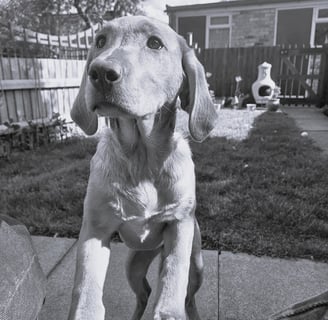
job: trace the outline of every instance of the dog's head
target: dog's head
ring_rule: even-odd
[[[175,104],[180,95],[181,105],[189,114],[189,127],[191,135],[196,141],[203,141],[212,129],[217,116],[210,97],[203,68],[195,56],[194,51],[187,46],[186,41],[167,25],[150,18],[142,17],[123,17],[112,21],[97,33],[94,43],[89,52],[79,93],[74,103],[71,113],[72,118],[88,135],[95,134],[98,125],[97,114],[115,118],[119,117],[142,118],[155,113],[164,106]]]

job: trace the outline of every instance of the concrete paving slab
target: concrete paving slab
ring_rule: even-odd
[[[283,112],[289,116],[294,119],[297,125],[302,131],[306,131],[315,144],[323,151],[323,154],[328,156],[328,117],[323,114],[320,109],[313,107],[282,107]]]
[[[75,242],[76,240],[72,239],[68,239],[39,236],[32,236],[32,242],[35,249],[38,254],[39,259],[41,267],[45,275],[48,275],[54,267],[61,259],[71,247]]]
[[[271,315],[295,303],[328,290],[328,264],[322,263],[318,263],[303,259],[293,260],[288,260],[276,259],[265,257],[257,257],[245,254],[235,254],[228,252],[222,252],[219,257],[219,272],[220,276],[219,285],[219,320],[265,320]]]
[[[314,142],[322,151],[324,155],[328,156],[328,130],[324,132],[317,132],[313,131],[309,132],[309,135],[310,137]]]
[[[295,119],[296,123],[304,130],[311,131],[328,131],[328,117],[324,115],[320,109],[313,107],[282,107],[283,112],[284,112],[291,117]]]
[[[130,319],[134,309],[135,298],[127,282],[124,268],[126,256],[128,250],[124,244],[112,243],[112,249],[110,263],[105,285],[104,302],[106,309],[106,320],[125,320]],[[67,318],[71,297],[75,268],[75,262],[76,246],[67,254],[61,263],[48,279],[47,292],[46,300],[38,320],[63,320]],[[203,251],[205,267],[205,277],[203,285],[196,298],[199,310],[202,320],[213,320],[218,319],[218,255],[216,251]],[[155,292],[158,269],[158,259],[153,262],[149,272],[149,281]],[[51,250],[43,250],[40,242],[36,248],[41,248],[40,255],[40,261],[46,261],[51,254]],[[151,318],[151,307],[153,304],[154,296],[152,293],[144,318],[146,320]],[[62,243],[54,242],[54,246],[58,245],[60,247],[71,246],[71,239],[60,239]]]

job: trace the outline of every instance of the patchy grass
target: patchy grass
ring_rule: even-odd
[[[201,144],[191,143],[196,165],[198,206],[197,214],[202,230],[204,247],[244,252],[260,255],[314,258],[318,260],[327,261],[328,239],[328,161],[312,143],[310,139],[300,136],[300,132],[291,119],[281,113],[264,113],[257,118],[249,135],[244,141],[233,140],[222,137],[214,137]],[[78,139],[34,151],[15,154],[10,161],[0,160],[0,214],[8,214],[20,220],[27,225],[33,234],[68,236],[77,237],[81,223],[83,198],[86,190],[90,159],[95,150],[96,139]],[[247,136],[248,130],[241,129],[252,125],[252,119],[239,111],[221,110],[219,123],[221,135],[231,136],[234,132],[238,133],[236,137]]]
[[[209,139],[203,144],[191,144],[194,155],[197,176],[198,214],[204,236],[205,246],[218,247],[224,250],[240,251],[259,255],[301,257],[327,261],[328,239],[328,161],[308,138],[301,137],[300,131],[292,120],[282,113],[265,113],[256,120],[255,127],[248,138],[241,142],[218,138]]]
[[[263,110],[248,111],[246,110],[221,109],[218,113],[219,116],[215,127],[212,131],[210,135],[211,138],[216,137],[224,137],[228,139],[232,139],[240,141],[246,139],[251,129],[253,128],[254,120],[265,111]],[[177,126],[178,130],[182,132],[186,135],[188,135],[188,116],[186,112],[180,111],[177,118]]]
[[[0,183],[1,187],[0,198],[0,213],[13,216],[28,226],[29,230],[34,234],[48,235],[73,236],[78,236],[81,223],[83,200],[86,190],[90,159],[95,151],[96,145],[96,139],[73,139],[61,144],[56,144],[33,151],[13,154],[10,161],[0,160]]]

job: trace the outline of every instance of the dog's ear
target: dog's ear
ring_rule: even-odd
[[[78,94],[73,104],[71,111],[71,117],[76,123],[85,133],[89,135],[93,135],[97,131],[98,127],[98,119],[97,114],[87,109],[85,94],[86,94],[85,89],[87,81],[88,75],[88,67],[91,61],[91,49],[89,53],[83,75],[82,80]]]
[[[211,98],[209,92],[204,70],[204,68],[198,60],[193,49],[189,48],[183,38],[182,45],[182,63],[186,78],[184,79],[182,91],[180,92],[181,107],[189,113],[189,129],[191,137],[198,142],[202,142],[209,134],[214,127],[217,117],[218,117]]]

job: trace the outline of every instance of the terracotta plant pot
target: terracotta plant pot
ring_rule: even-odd
[[[270,111],[274,112],[278,110],[280,105],[280,99],[270,99],[271,100],[268,100],[267,104],[266,104],[268,112],[269,111]]]

